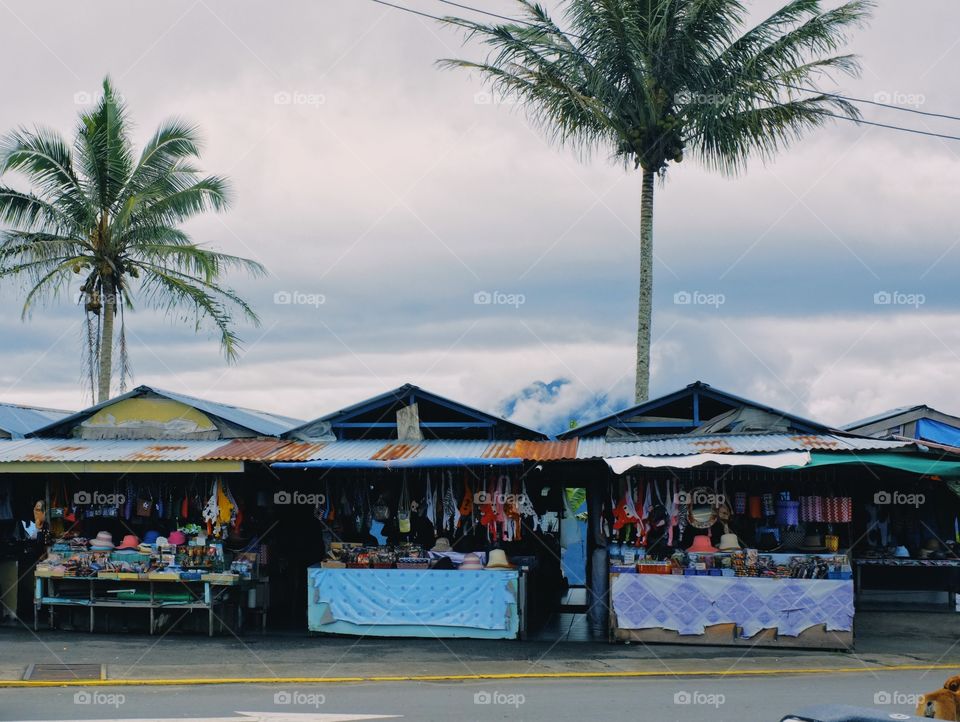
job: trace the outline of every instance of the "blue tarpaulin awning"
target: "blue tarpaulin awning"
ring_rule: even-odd
[[[932,419],[921,418],[917,420],[916,431],[916,438],[920,440],[925,440],[949,446],[960,447],[960,428]]]

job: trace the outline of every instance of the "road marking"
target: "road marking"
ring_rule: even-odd
[[[960,662],[936,664],[908,664],[868,667],[855,667],[739,670],[683,670],[674,672],[658,670],[636,671],[560,672],[497,673],[458,675],[416,675],[329,677],[263,677],[229,678],[135,679],[108,679],[57,681],[35,680],[0,680],[0,688],[84,687],[165,686],[186,686],[248,684],[331,684],[373,682],[417,682],[546,679],[609,678],[681,678],[692,677],[715,678],[833,674],[871,674],[879,672],[912,671],[960,670]]]

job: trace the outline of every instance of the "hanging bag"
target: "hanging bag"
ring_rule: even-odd
[[[403,479],[397,515],[398,525],[398,529],[400,533],[405,534],[411,532],[411,520],[410,501],[408,488],[406,478]]]

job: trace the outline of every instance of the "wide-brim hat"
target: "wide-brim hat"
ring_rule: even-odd
[[[146,532],[141,542],[145,545],[154,545],[160,536],[160,532],[153,530]]]
[[[187,540],[186,536],[182,531],[176,530],[169,535],[168,540],[168,544],[178,546],[186,544]]]
[[[826,547],[822,536],[818,535],[809,535],[804,538],[803,544],[798,546],[797,548],[802,551],[825,551]]]
[[[727,534],[723,534],[717,547],[720,551],[724,551],[740,549],[741,545],[736,534],[731,533]]]
[[[716,547],[713,546],[709,536],[707,535],[696,535],[692,544],[687,551],[697,553],[709,553],[719,551]]]
[[[159,547],[164,547],[169,546],[169,540],[165,537],[161,536],[156,539],[156,545]]]
[[[90,543],[90,548],[94,550],[111,550],[115,547],[112,536],[108,531],[100,531],[94,539]]]
[[[120,550],[137,550],[140,544],[139,538],[133,534],[125,535],[120,545],[115,549]]]
[[[782,545],[775,535],[769,532],[765,532],[759,536],[757,543],[757,549],[761,551],[770,552],[778,550]]]
[[[480,558],[476,553],[466,553],[464,556],[458,570],[482,570],[483,568]]]
[[[489,552],[486,569],[514,569],[516,566],[510,563],[504,550],[500,549],[494,549]]]
[[[447,537],[441,537],[437,539],[435,544],[431,551],[438,552],[448,552],[452,551],[452,547],[450,542]]]

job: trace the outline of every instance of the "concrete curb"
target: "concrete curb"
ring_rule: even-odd
[[[732,671],[700,670],[664,671],[656,670],[638,671],[497,673],[457,675],[400,675],[337,677],[275,677],[151,679],[99,679],[62,681],[0,680],[0,688],[100,687],[159,686],[188,686],[254,684],[335,684],[373,682],[423,682],[540,679],[635,678],[715,678],[833,674],[874,674],[880,672],[954,670],[960,668],[960,662],[931,664],[906,664],[871,667],[840,667],[761,669]]]

